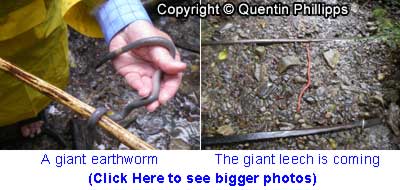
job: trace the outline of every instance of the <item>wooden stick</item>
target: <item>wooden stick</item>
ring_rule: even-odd
[[[26,72],[6,61],[0,58],[0,68],[15,77],[49,97],[58,102],[70,108],[84,117],[89,118],[95,109],[76,98],[53,85],[31,74]],[[106,116],[102,116],[98,123],[100,126],[109,132],[125,145],[133,149],[146,150],[156,149],[150,145],[128,131]]]

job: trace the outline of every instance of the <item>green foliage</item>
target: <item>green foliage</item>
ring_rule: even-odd
[[[373,11],[373,15],[377,22],[378,26],[378,36],[384,40],[391,48],[396,48],[400,47],[400,23],[390,18],[388,13],[385,9],[381,8],[378,8]]]

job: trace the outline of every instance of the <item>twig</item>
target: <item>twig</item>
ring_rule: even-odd
[[[307,53],[307,82],[306,84],[301,91],[301,93],[299,94],[297,106],[297,112],[300,112],[301,106],[301,104],[302,98],[305,92],[309,87],[311,84],[311,61],[310,48],[310,44],[308,44],[306,45]]]

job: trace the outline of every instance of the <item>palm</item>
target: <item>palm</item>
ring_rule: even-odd
[[[158,46],[146,47],[137,49],[119,56],[113,60],[113,64],[119,74],[125,77],[128,84],[133,88],[137,90],[139,95],[145,97],[151,93],[152,85],[152,77],[156,69],[160,69],[165,73],[162,80],[159,99],[146,107],[149,111],[153,111],[161,104],[165,103],[174,96],[179,87],[182,76],[182,72],[185,68],[185,64],[181,62],[180,63],[179,54],[175,59],[171,57],[166,49]],[[168,36],[155,28],[150,24],[144,21],[138,21],[128,26],[125,30],[116,35],[110,42],[110,52],[126,45],[130,42],[147,37],[154,36],[160,36],[168,38]]]

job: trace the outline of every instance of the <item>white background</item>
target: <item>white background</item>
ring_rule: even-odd
[[[175,189],[277,189],[281,190],[306,189],[320,189],[324,190],[353,189],[373,190],[380,189],[398,189],[400,165],[400,151],[394,151],[0,151],[1,189],[91,189]],[[331,163],[327,165],[291,165],[254,165],[246,169],[242,164],[236,165],[218,165],[215,153],[221,153],[229,155],[236,155],[240,158],[246,155],[263,155],[278,154],[289,155],[304,155],[309,154],[313,156],[316,163],[319,154],[331,158],[335,155],[378,155],[380,159],[380,165],[377,169],[371,165],[335,165]],[[111,165],[67,165],[60,168],[55,167],[55,156],[60,155],[80,155],[85,154],[89,163],[92,155],[109,155],[114,154],[125,155],[158,155],[158,165],[147,166],[143,165],[125,165],[121,166]],[[243,187],[231,187],[226,184],[186,184],[186,175],[208,174],[213,182],[216,172],[223,174],[257,174],[261,176],[257,184],[250,184]],[[270,184],[264,188],[262,175],[275,173],[281,174],[300,174],[304,175],[314,173],[318,176],[315,188],[309,184]],[[133,173],[140,173],[145,174],[162,174],[166,177],[168,173],[179,174],[183,181],[179,184],[132,184],[129,180]],[[128,174],[128,184],[96,184],[90,187],[88,178],[91,172],[122,173]],[[48,155],[52,165],[40,164],[44,154]]]

